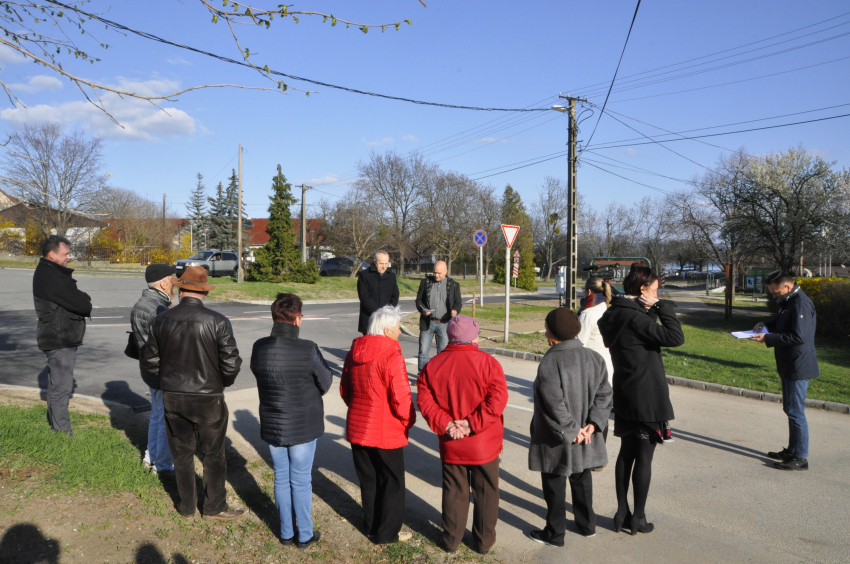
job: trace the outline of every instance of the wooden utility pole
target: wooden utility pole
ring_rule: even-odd
[[[242,145],[239,143],[238,156],[238,162],[239,172],[238,183],[237,236],[238,242],[237,279],[237,283],[244,282],[243,256],[242,223]]]
[[[306,263],[308,258],[307,253],[306,232],[307,234],[306,223],[306,191],[313,188],[302,183],[301,188],[302,189],[301,206],[301,262]]]
[[[568,180],[568,237],[569,243],[566,265],[565,304],[572,310],[576,310],[579,304],[577,297],[577,148],[576,101],[587,102],[586,99],[567,96],[559,96],[560,99],[568,100],[569,104],[567,112],[569,120],[568,161],[569,165]]]
[[[166,228],[166,194],[163,194],[162,213],[162,225],[163,247],[165,249],[167,249],[171,246],[168,244],[168,240]]]
[[[724,315],[725,319],[731,319],[732,315],[732,309],[734,285],[735,282],[732,278],[732,265],[728,263],[725,266],[726,283],[725,292]]]

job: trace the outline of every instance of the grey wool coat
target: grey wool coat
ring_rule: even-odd
[[[608,381],[606,364],[602,356],[596,352],[586,348],[576,339],[559,343],[551,347],[540,363],[537,376],[533,384],[534,409],[530,433],[529,470],[551,474],[568,475],[607,464],[607,452],[601,431],[605,429],[612,406],[613,391]],[[590,444],[572,444],[581,428],[592,422],[599,429],[592,435]]]

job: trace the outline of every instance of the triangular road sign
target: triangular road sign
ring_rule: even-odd
[[[520,226],[508,225],[501,225],[506,242],[508,247],[511,248],[515,240],[519,230],[520,230]]]

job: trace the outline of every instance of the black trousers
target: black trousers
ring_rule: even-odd
[[[405,478],[403,448],[383,449],[352,444],[352,452],[355,469],[360,483],[362,505],[364,513],[364,525],[367,535],[373,537],[373,541],[380,544],[396,542],[403,523],[405,504]]]
[[[451,550],[456,549],[461,543],[468,518],[470,485],[473,495],[474,503],[472,533],[474,542],[479,550],[487,552],[495,543],[499,504],[499,457],[492,461],[481,465],[457,465],[442,463],[442,508],[443,540],[447,548]]]
[[[547,506],[546,526],[544,530],[550,540],[557,544],[563,544],[566,530],[566,488],[567,476],[554,474],[542,473],[542,486],[544,498]],[[586,535],[595,533],[597,517],[593,510],[592,474],[589,468],[582,472],[573,474],[569,476],[574,518],[579,532]]]
[[[163,396],[168,442],[173,458],[179,498],[178,511],[185,516],[194,515],[197,505],[197,495],[194,465],[194,456],[198,443],[203,456],[203,489],[204,501],[202,510],[205,515],[214,515],[227,509],[225,486],[226,473],[225,440],[229,413],[223,396],[163,392]]]

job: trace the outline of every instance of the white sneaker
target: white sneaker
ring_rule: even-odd
[[[398,537],[398,542],[406,542],[412,539],[413,535],[411,532],[399,532]]]

